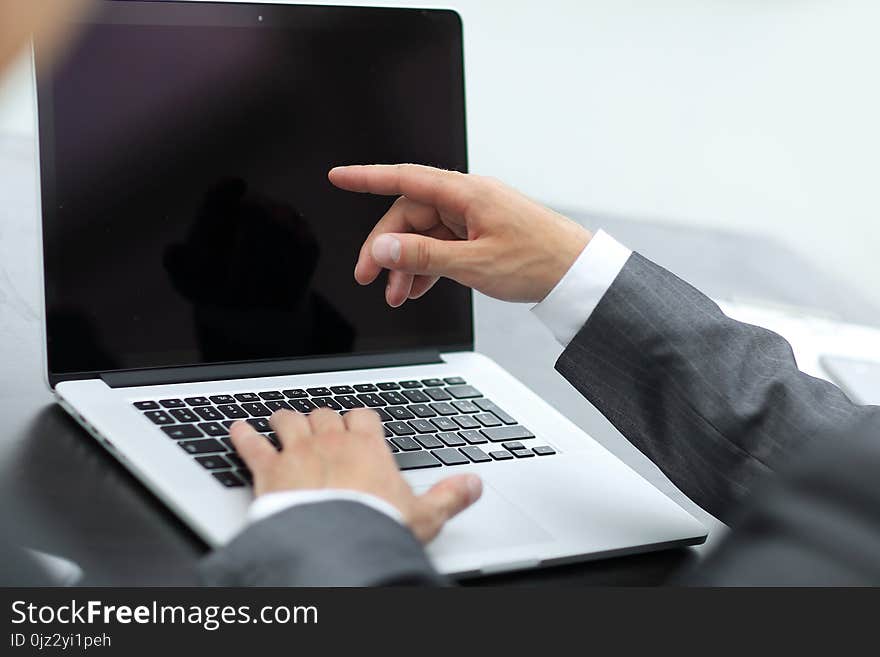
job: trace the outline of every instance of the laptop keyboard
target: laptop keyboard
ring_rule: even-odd
[[[535,436],[514,418],[459,376],[418,380],[251,392],[168,399],[136,401],[133,405],[226,487],[241,487],[252,483],[252,475],[234,449],[228,431],[233,422],[245,419],[280,451],[281,445],[267,420],[276,410],[287,409],[307,414],[322,406],[343,413],[356,408],[369,408],[378,413],[383,424],[387,444],[401,470],[408,470],[521,459],[556,454],[551,446],[536,444]]]

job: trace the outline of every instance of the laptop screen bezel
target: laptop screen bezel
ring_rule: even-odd
[[[127,0],[104,0],[98,4],[100,11],[74,20],[75,24],[86,26],[105,23],[188,25],[200,24],[221,25],[253,25],[257,29],[264,25],[293,19],[295,13],[304,11],[352,13],[367,12],[374,16],[384,13],[415,12],[442,14],[453,23],[453,35],[458,41],[459,62],[451,62],[460,72],[461,96],[461,115],[464,173],[468,170],[463,39],[463,29],[460,15],[453,10],[310,5],[266,4],[235,2],[147,2]],[[279,359],[194,363],[184,363],[174,366],[130,369],[65,372],[53,372],[49,360],[46,292],[49,282],[43,245],[47,232],[47,215],[56,204],[55,179],[54,131],[51,64],[44,61],[40,42],[34,40],[33,57],[36,93],[37,151],[37,165],[40,184],[39,206],[42,267],[41,289],[43,313],[43,360],[48,382],[51,388],[63,381],[96,378],[104,375],[143,372],[154,373],[147,378],[156,384],[162,381],[164,372],[174,372],[167,380],[181,380],[181,371],[191,369],[211,372],[211,378],[224,378],[224,369],[236,372],[240,378],[243,364],[263,364],[254,368],[254,375],[261,375],[261,371],[279,373],[272,365]],[[401,364],[400,349],[379,351],[362,351],[285,359],[281,363],[290,364],[293,371],[303,371],[295,366],[300,361],[308,363],[309,371],[336,369],[348,363],[364,367],[378,367]],[[441,352],[473,351],[474,345],[473,293],[469,290],[463,296],[469,321],[460,328],[464,341],[432,344],[417,352],[409,350],[406,362],[418,362],[421,356],[427,362]]]

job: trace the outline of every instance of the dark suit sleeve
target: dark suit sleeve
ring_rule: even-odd
[[[852,405],[837,387],[798,371],[790,345],[774,332],[728,319],[714,302],[676,276],[635,253],[557,362],[557,370],[606,416],[617,429],[653,461],[688,496],[724,522],[757,482],[815,443],[843,440],[852,435],[867,421],[877,418],[878,408]]]
[[[202,579],[208,586],[321,586],[443,585],[447,582],[434,570],[422,546],[410,531],[391,518],[362,504],[348,501],[331,501],[293,507],[270,516],[246,528],[228,544],[209,555],[200,566]]]

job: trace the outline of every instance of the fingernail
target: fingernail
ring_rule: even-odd
[[[401,244],[398,239],[390,235],[381,235],[374,240],[372,246],[372,254],[375,260],[381,264],[389,262],[396,263],[400,260],[401,250]]]
[[[467,485],[469,498],[472,503],[478,499],[481,495],[483,486],[481,480],[478,476],[472,475],[468,477]]]

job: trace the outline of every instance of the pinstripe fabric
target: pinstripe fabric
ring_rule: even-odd
[[[638,254],[633,254],[590,318],[558,360],[556,368],[630,440],[665,472],[688,496],[722,520],[759,479],[813,443],[840,439],[853,431],[865,418],[877,414],[878,408],[854,406],[837,387],[798,371],[790,345],[774,332],[728,319],[711,300],[677,277]]]

